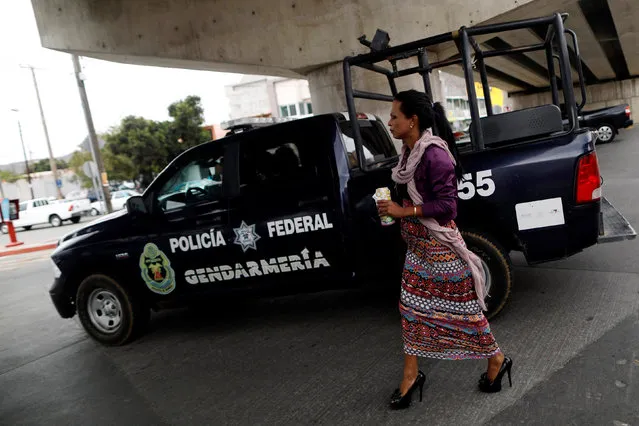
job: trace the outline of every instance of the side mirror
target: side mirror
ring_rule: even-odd
[[[142,196],[133,196],[128,198],[125,205],[128,213],[134,216],[138,216],[147,215],[148,213],[147,209],[144,203]]]

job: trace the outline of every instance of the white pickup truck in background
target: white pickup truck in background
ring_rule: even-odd
[[[83,200],[60,200],[50,201],[44,197],[36,199],[24,201],[19,203],[19,219],[12,222],[15,228],[22,228],[26,230],[30,230],[35,225],[50,223],[54,227],[61,226],[64,221],[70,221],[73,223],[78,223],[83,215],[87,214],[86,206],[81,206]],[[4,234],[8,232],[8,227],[4,223],[1,230]]]

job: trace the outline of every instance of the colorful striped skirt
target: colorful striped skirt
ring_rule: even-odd
[[[450,249],[435,239],[424,225],[416,218],[402,219],[402,235],[408,246],[402,278],[399,308],[402,318],[402,331],[405,354],[423,357],[451,360],[489,358],[501,352],[491,332],[489,324],[478,303],[471,272],[467,264]],[[455,223],[451,221],[446,227],[456,229]]]

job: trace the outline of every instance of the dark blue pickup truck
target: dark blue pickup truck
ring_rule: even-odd
[[[352,276],[371,276],[390,286],[399,286],[402,246],[398,225],[382,227],[372,195],[378,187],[393,187],[389,173],[398,160],[396,149],[381,119],[355,110],[355,98],[391,101],[393,96],[356,91],[351,85],[352,66],[387,75],[391,92],[396,93],[395,79],[415,72],[424,75],[425,90],[430,92],[428,73],[445,63],[462,63],[467,81],[473,119],[470,142],[459,149],[465,173],[459,184],[459,215],[457,221],[470,248],[481,257],[489,288],[488,315],[493,316],[503,309],[514,283],[509,251],[522,251],[531,264],[567,257],[600,242],[631,238],[636,234],[626,220],[603,198],[593,130],[580,128],[573,95],[562,15],[457,31],[390,48],[376,37],[369,53],[344,59],[347,112],[321,115],[268,126],[248,125],[222,139],[195,147],[175,158],[141,196],[128,199],[126,211],[117,212],[63,237],[52,256],[55,279],[49,291],[54,305],[64,319],[77,315],[88,334],[105,345],[124,344],[143,331],[151,311],[230,294],[240,298],[246,291],[273,294],[304,292],[353,285]],[[570,120],[564,125],[558,103],[495,115],[487,96],[487,117],[479,118],[473,75],[475,63],[483,76],[482,56],[508,54],[510,50],[480,52],[472,36],[526,28],[545,24],[549,33],[547,42],[530,48],[547,51],[551,62],[554,54],[559,54]],[[448,42],[459,44],[460,57],[428,64],[427,47]],[[399,69],[398,61],[417,58],[419,67]],[[391,68],[381,67],[379,62],[390,62]]]
[[[596,131],[600,142],[612,142],[618,133],[620,129],[630,128],[633,124],[631,116],[631,107],[627,104],[622,104],[611,107],[588,111],[581,111],[578,118],[580,127],[590,128]]]

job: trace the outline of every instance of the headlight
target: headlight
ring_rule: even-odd
[[[53,269],[54,274],[54,278],[58,279],[61,275],[61,271],[53,260],[54,259],[50,259],[51,264]]]

